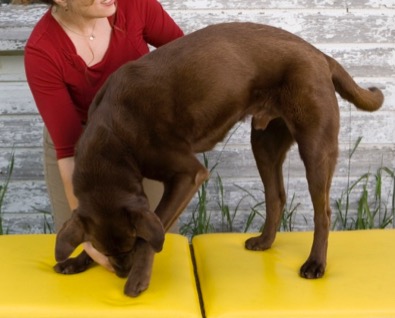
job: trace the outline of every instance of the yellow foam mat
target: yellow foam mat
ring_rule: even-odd
[[[99,266],[95,266],[83,273],[74,275],[64,275],[55,273],[52,268],[55,262],[54,257],[54,249],[55,235],[20,235],[0,236],[0,317],[15,318],[33,317],[42,318],[58,318],[62,317],[73,318],[116,317],[151,318],[190,318],[201,317],[201,314],[188,242],[186,238],[180,235],[168,234],[165,243],[164,250],[156,255],[150,288],[137,298],[131,298],[124,295],[123,290],[125,280]]]
[[[316,280],[306,280],[298,276],[298,270],[307,257],[312,243],[312,233],[279,233],[272,249],[262,252],[247,251],[243,248],[244,242],[252,234],[222,234],[202,235],[194,238],[193,245],[206,316],[208,318],[298,317],[395,317],[395,230],[373,230],[370,231],[334,232],[330,233],[327,270],[324,278]]]

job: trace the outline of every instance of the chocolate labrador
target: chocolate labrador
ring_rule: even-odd
[[[90,109],[88,124],[77,146],[73,181],[75,194],[79,201],[79,207],[57,235],[56,248],[56,272],[73,273],[85,270],[91,261],[84,251],[75,258],[69,258],[76,247],[84,241],[90,241],[97,250],[107,255],[118,276],[127,278],[124,292],[131,296],[138,296],[149,284],[154,254],[162,249],[165,232],[180,215],[204,181],[209,177],[209,173],[196,157],[196,153],[208,151],[224,138],[236,122],[252,117],[251,138],[252,149],[265,190],[266,218],[262,234],[246,240],[246,249],[263,251],[271,247],[278,229],[286,197],[283,183],[282,166],[288,149],[295,141],[305,166],[308,185],[314,209],[315,232],[310,255],[299,271],[304,278],[320,278],[325,270],[331,211],[329,193],[338,153],[339,109],[335,92],[361,109],[368,111],[375,111],[383,104],[383,93],[377,88],[364,89],[358,86],[340,64],[297,36],[277,28],[253,23],[225,23],[207,27],[172,42],[135,61],[128,63],[111,75],[95,98]],[[163,197],[155,212],[150,210],[142,185],[143,177],[163,181],[165,189]]]

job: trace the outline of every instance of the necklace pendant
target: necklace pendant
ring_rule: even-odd
[[[95,39],[95,35],[93,34],[92,33],[89,37],[89,40],[92,41]]]

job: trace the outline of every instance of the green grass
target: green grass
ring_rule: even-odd
[[[11,230],[10,228],[4,229],[3,218],[4,213],[3,208],[5,198],[8,188],[14,169],[15,156],[13,151],[11,154],[9,163],[4,173],[2,171],[1,176],[5,177],[0,179],[0,235],[8,234]],[[54,233],[52,216],[51,212],[39,209],[34,209],[35,211],[43,215],[43,220],[42,229],[43,233]]]
[[[336,200],[336,216],[333,225],[333,229],[340,230],[359,230],[366,229],[394,227],[395,205],[395,184],[394,171],[386,167],[380,167],[374,174],[369,172],[364,174],[355,181],[349,184],[347,188],[343,191],[341,197]],[[393,187],[386,193],[383,189],[383,182],[385,178],[390,178]],[[357,206],[354,214],[350,204],[351,198],[353,194],[358,198],[355,203]],[[353,193],[358,190],[357,194]]]
[[[53,220],[53,216],[51,212],[49,211],[34,208],[34,210],[38,213],[40,213],[43,217],[42,230],[44,234],[51,234],[55,232],[54,229],[53,224],[54,224]]]
[[[363,174],[354,181],[351,177],[351,160],[363,137],[359,137],[349,151],[347,173],[347,183],[339,198],[335,199],[333,207],[333,217],[332,230],[354,230],[395,227],[395,170],[382,166],[375,173],[367,172]],[[203,185],[198,193],[198,201],[195,206],[190,219],[180,232],[190,237],[199,234],[214,232],[228,232],[239,231],[248,232],[257,217],[263,225],[265,218],[265,211],[264,193],[258,197],[250,191],[239,185],[233,184],[243,194],[232,211],[226,199],[225,187],[219,172],[213,177],[214,172],[220,163],[221,153],[210,170],[207,155],[203,154],[203,162],[210,172],[210,178]],[[296,200],[295,194],[285,203],[279,231],[293,231],[297,222],[296,217],[300,204]],[[250,211],[242,210],[241,205],[246,201],[250,201]],[[213,187],[208,186],[214,181],[214,188],[215,194],[211,193]],[[212,213],[219,214],[220,219],[212,217]],[[309,225],[307,219],[303,216],[305,225]],[[384,187],[390,183],[390,190]],[[289,191],[289,182],[286,190]],[[244,217],[244,222],[239,220]],[[215,208],[210,209],[214,204]],[[299,223],[301,218],[298,218]]]
[[[3,207],[4,201],[8,187],[12,174],[14,168],[14,164],[15,160],[14,153],[11,154],[10,162],[6,170],[5,174],[5,178],[0,185],[0,235],[6,234],[9,231],[5,231],[3,227]]]
[[[350,177],[351,165],[351,159],[362,139],[360,136],[350,150],[348,158],[347,181],[346,189],[342,192],[340,197],[335,202],[335,217],[332,225],[332,229],[337,230],[359,230],[366,229],[394,227],[395,217],[395,174],[394,170],[387,167],[381,166],[375,173],[367,172],[352,182]],[[392,186],[386,193],[383,188],[384,182],[389,180]],[[356,212],[352,205],[356,205]]]
[[[190,220],[186,224],[182,225],[180,229],[180,233],[187,236],[192,237],[199,234],[208,233],[213,231],[213,226],[211,223],[211,215],[208,209],[208,187],[210,178],[204,182],[198,191],[197,195],[198,197],[198,202],[192,212]],[[203,163],[206,169],[208,169],[211,173],[216,166],[215,164],[210,170],[207,155],[203,153]]]

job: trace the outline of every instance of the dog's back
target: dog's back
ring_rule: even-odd
[[[211,149],[215,143],[222,139],[234,124],[248,115],[260,112],[263,106],[270,104],[287,82],[287,77],[292,75],[307,65],[311,68],[315,64],[322,69],[316,71],[329,73],[328,67],[323,71],[322,66],[327,64],[323,54],[303,40],[287,32],[268,26],[246,23],[231,23],[208,27],[164,46],[136,61],[128,63],[112,75],[99,93],[91,108],[90,117],[94,116],[97,108],[109,108],[103,111],[108,121],[113,116],[124,123],[120,126],[128,127],[124,137],[140,143],[144,141],[164,145],[170,138],[173,146],[178,142],[188,142],[196,153]],[[215,132],[209,136],[208,131]]]
[[[264,25],[249,23],[226,23],[208,27],[176,40],[164,46],[136,61],[128,63],[112,75],[90,109],[95,110],[97,106],[111,108],[111,114],[124,123],[121,127],[128,127],[128,131],[118,132],[130,142],[138,142],[140,149],[145,147],[144,142],[161,145],[165,145],[170,138],[172,145],[187,143],[197,152],[207,151],[223,138],[234,124],[248,115],[271,118],[279,115],[277,107],[286,103],[285,99],[290,90],[290,84],[317,85],[309,82],[318,79],[331,81],[333,67],[330,67],[327,56],[302,39],[286,31]],[[215,132],[208,136],[207,131]]]

